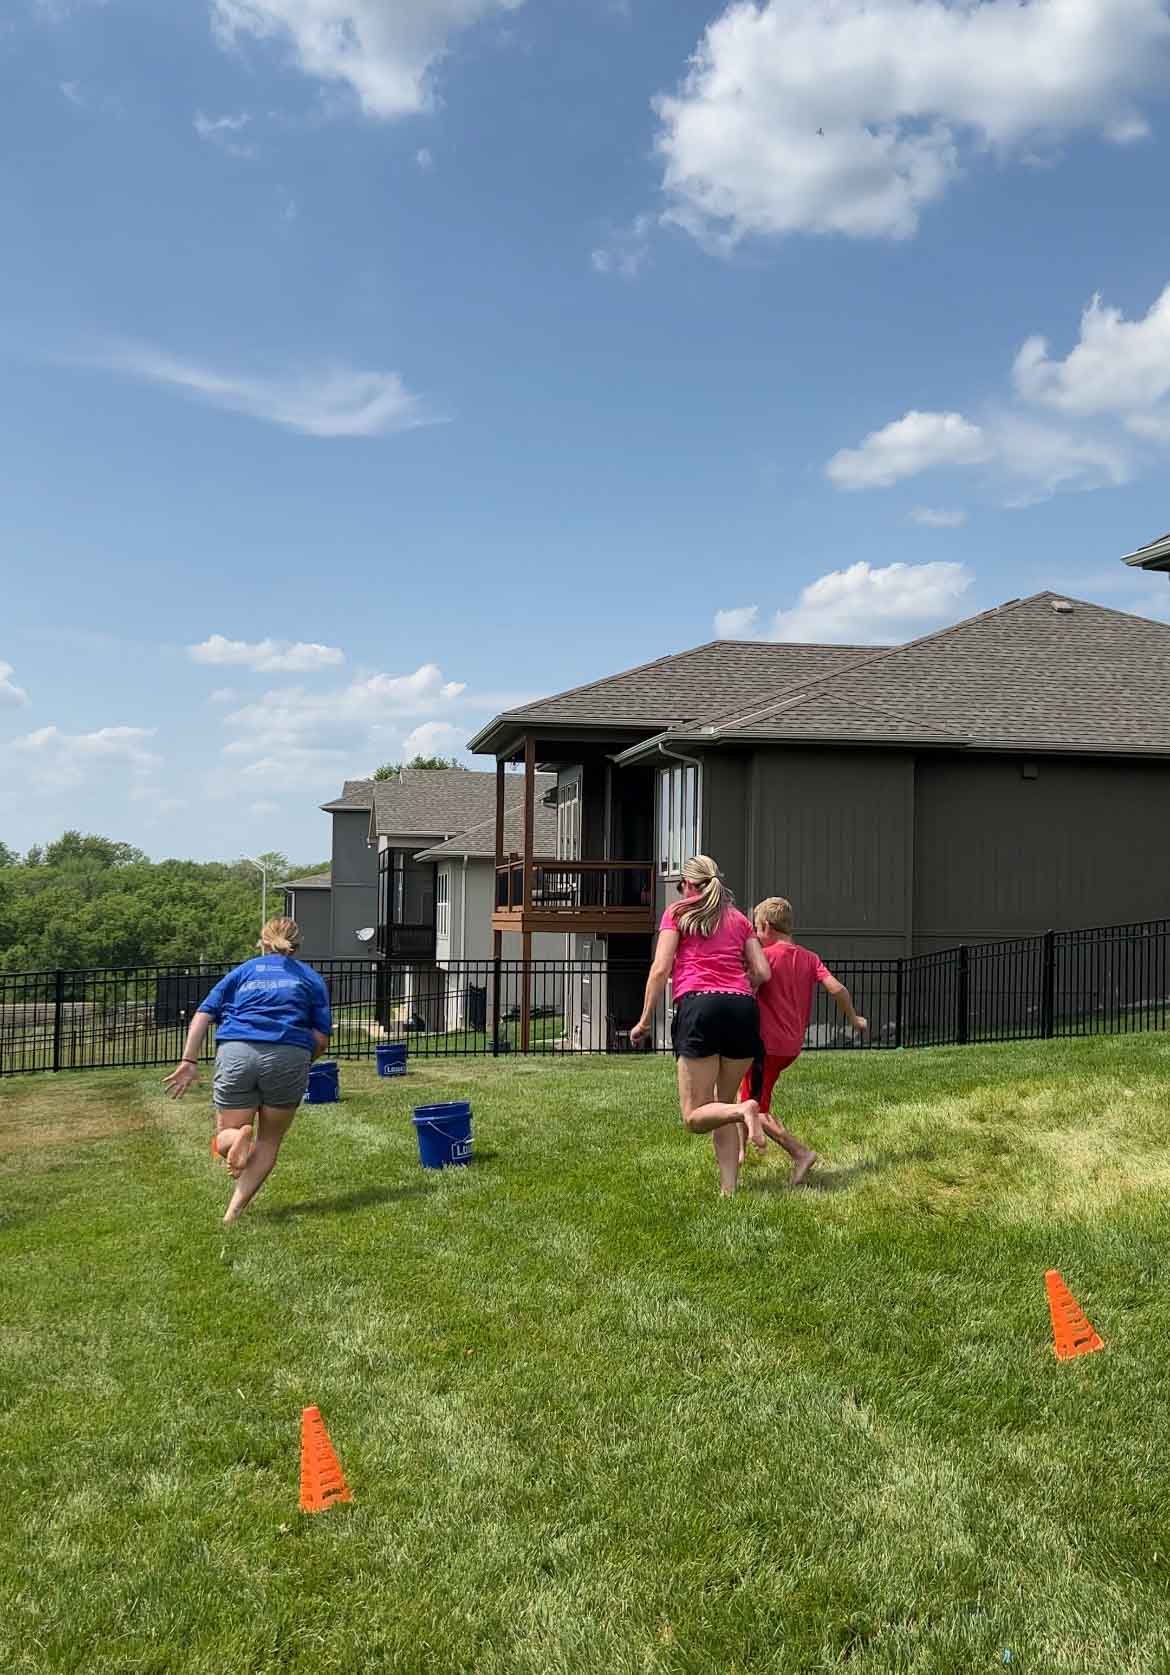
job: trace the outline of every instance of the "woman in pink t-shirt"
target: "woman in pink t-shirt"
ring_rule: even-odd
[[[744,1123],[750,1140],[761,1152],[765,1146],[758,1101],[735,1097],[759,1047],[759,1012],[754,992],[771,974],[751,922],[734,907],[714,860],[698,855],[685,863],[679,892],[683,900],[668,907],[661,921],[654,962],[648,979],[642,1015],[630,1034],[635,1044],[648,1036],[656,1007],[671,980],[675,1010],[671,1035],[677,1060],[680,1107],[685,1126],[692,1133],[712,1133],[723,1196],[735,1192],[739,1167],[739,1123]]]

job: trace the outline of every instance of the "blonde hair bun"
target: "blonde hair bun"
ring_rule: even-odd
[[[291,956],[296,952],[302,939],[299,925],[292,919],[285,917],[274,917],[265,924],[261,932],[259,946],[278,955]]]

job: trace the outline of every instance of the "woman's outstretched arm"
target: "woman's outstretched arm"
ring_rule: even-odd
[[[659,932],[654,959],[647,981],[641,1017],[630,1032],[630,1041],[636,1045],[649,1034],[658,1004],[664,993],[671,974],[679,942],[679,932],[672,929],[666,929]]]
[[[180,1099],[198,1076],[198,1056],[213,1019],[208,1012],[200,1010],[194,1014],[188,1029],[182,1057],[176,1069],[163,1083],[171,1098]]]

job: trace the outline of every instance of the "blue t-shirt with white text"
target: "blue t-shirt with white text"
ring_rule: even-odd
[[[329,1036],[332,1024],[328,991],[319,973],[288,956],[270,954],[245,962],[228,973],[210,992],[198,1009],[217,1020],[216,1041],[251,1041],[294,1045],[313,1050],[313,1030]]]

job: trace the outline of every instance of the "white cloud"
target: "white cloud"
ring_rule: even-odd
[[[61,81],[58,86],[62,94],[70,103],[80,107],[84,105],[84,100],[80,91],[80,84],[77,80]]]
[[[1095,295],[1081,317],[1080,339],[1064,360],[1050,359],[1047,340],[1041,336],[1030,336],[1018,351],[1013,368],[1014,387],[1021,398],[1078,417],[1105,414],[1119,415],[1133,433],[1153,440],[1166,440],[1170,425],[1170,292],[1169,284],[1141,319],[1127,322],[1119,309],[1107,306]]]
[[[438,422],[408,390],[397,372],[363,371],[336,365],[283,377],[264,377],[226,372],[183,360],[147,346],[127,346],[103,356],[97,363],[117,373],[176,390],[220,408],[315,437],[328,438],[376,436]]]
[[[412,730],[403,741],[404,755],[408,758],[417,755],[449,755],[464,750],[467,735],[465,729],[445,721],[427,721]]]
[[[342,649],[315,643],[292,642],[267,639],[257,642],[234,641],[214,633],[204,642],[186,647],[191,661],[207,665],[231,665],[247,667],[259,672],[307,672],[344,663],[345,655]],[[235,696],[229,687],[212,694],[212,702],[228,702]]]
[[[1145,126],[1136,101],[1164,79],[1170,23],[1162,0],[984,0],[978,4],[925,0],[734,0],[705,31],[678,92],[655,100],[668,218],[708,244],[729,248],[747,237],[804,233],[901,238],[914,234],[922,209],[938,199],[981,151],[1014,157],[1073,134],[1098,133],[1114,143],[1131,143]]]
[[[229,737],[223,753],[230,758],[251,758],[244,771],[258,777],[277,778],[290,771],[305,772],[376,749],[389,739],[400,748],[405,725],[444,725],[466,690],[462,683],[446,681],[437,665],[425,663],[410,674],[397,676],[381,673],[353,680],[338,689],[313,693],[302,687],[276,689],[225,716]],[[461,726],[456,729],[462,742],[467,731]]]
[[[193,126],[200,139],[216,145],[232,155],[243,158],[255,157],[255,149],[232,138],[249,125],[251,118],[246,112],[234,117],[226,115],[218,118],[209,118],[200,110],[195,115]]]
[[[967,513],[961,509],[936,508],[922,506],[913,508],[910,514],[911,521],[923,527],[940,529],[961,527],[966,521]]]
[[[68,734],[51,725],[12,740],[11,748],[27,761],[34,782],[48,789],[63,789],[83,783],[92,771],[100,769],[104,775],[112,768],[122,766],[140,780],[156,769],[161,759],[147,748],[147,743],[154,735],[156,729],[124,726],[107,727],[85,734]]]
[[[427,172],[434,168],[434,158],[432,153],[429,149],[424,147],[419,149],[416,153],[415,160],[418,167],[422,171]]]
[[[491,16],[516,9],[523,0],[213,0],[212,15],[218,39],[229,47],[245,35],[291,46],[298,69],[314,79],[349,86],[367,116],[380,119],[400,118],[430,109],[434,102],[432,75],[452,36]]]
[[[280,805],[274,801],[266,800],[259,800],[249,805],[249,812],[256,817],[266,817],[278,814],[280,810]]]
[[[12,678],[14,670],[12,665],[0,659],[0,707],[23,706],[29,702],[27,692],[15,684]]]
[[[215,688],[209,695],[207,702],[214,705],[233,703],[239,701],[241,695],[237,689],[229,687]]]
[[[1133,465],[1125,446],[1108,438],[1080,434],[1034,421],[1025,415],[1008,411],[977,425],[956,413],[910,413],[866,437],[857,448],[842,450],[827,463],[826,474],[838,489],[852,491],[887,487],[935,468],[986,466],[1007,495],[1007,505],[1025,506],[1062,490],[1082,490],[1125,484],[1133,475]]]
[[[776,641],[880,644],[897,643],[923,632],[955,615],[962,597],[971,584],[971,577],[961,564],[937,562],[917,565],[897,563],[876,570],[863,560],[844,570],[831,572],[803,589],[794,608],[776,612],[769,637]]]
[[[1170,444],[1170,289],[1168,285],[1143,318],[1130,322],[1096,296],[1082,315],[1079,341],[1064,360],[1051,358],[1044,337],[1027,337],[1014,358],[1011,395],[975,418],[956,412],[911,412],[866,436],[857,447],[842,449],[825,464],[826,476],[841,490],[885,488],[933,469],[979,467],[998,498],[1007,506],[1027,506],[1058,492],[1127,484],[1153,458],[1151,447]],[[921,507],[910,514],[915,521],[939,528],[954,520],[951,515]],[[1060,414],[1062,423],[1036,413],[1039,406]]]
[[[754,604],[746,606],[727,608],[716,611],[714,619],[714,631],[716,639],[748,639],[756,637],[759,625],[759,607]]]
[[[653,222],[648,214],[640,214],[625,228],[614,231],[605,244],[594,248],[591,253],[591,265],[594,271],[603,275],[615,275],[628,279],[636,278],[650,258],[650,238]]]
[[[868,434],[857,448],[840,450],[826,465],[826,475],[839,489],[852,490],[885,487],[934,467],[967,465],[985,462],[994,450],[982,428],[955,412],[922,412],[911,410],[904,417]]]

